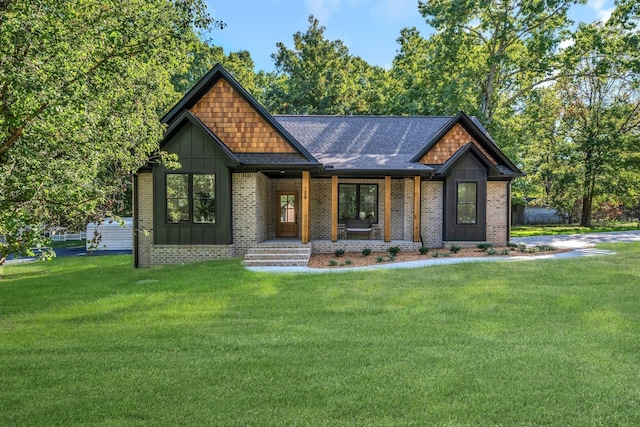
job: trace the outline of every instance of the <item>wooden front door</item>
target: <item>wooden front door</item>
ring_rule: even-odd
[[[277,219],[276,230],[276,237],[298,237],[298,224],[297,220],[298,216],[297,197],[297,192],[287,191],[277,192],[276,208],[277,207],[276,217]]]

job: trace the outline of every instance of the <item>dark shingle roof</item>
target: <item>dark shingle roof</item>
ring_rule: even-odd
[[[452,117],[396,116],[304,116],[275,115],[275,119],[321,163],[337,170],[396,170],[435,171],[431,167],[410,161],[413,157],[418,152],[437,134],[440,129],[450,121]]]
[[[308,166],[317,165],[316,163],[311,162],[302,155],[298,153],[236,153],[235,156],[240,163],[248,165],[265,165],[269,164],[286,165]]]

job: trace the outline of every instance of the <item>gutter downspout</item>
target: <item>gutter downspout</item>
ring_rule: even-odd
[[[138,242],[139,240],[138,231],[138,179],[137,174],[133,174],[132,180],[133,200],[133,246],[134,268],[139,268],[139,253]]]

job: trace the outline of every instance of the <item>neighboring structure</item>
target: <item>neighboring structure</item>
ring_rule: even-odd
[[[271,116],[221,65],[216,65],[161,121],[169,126],[160,148],[178,155],[182,168],[171,171],[160,165],[150,165],[138,171],[134,180],[134,255],[136,266],[176,263],[245,255],[251,249],[268,240],[285,239],[309,245],[314,252],[333,252],[336,248],[384,250],[389,247],[416,248],[423,244],[430,247],[482,242],[505,245],[510,237],[510,181],[523,174],[500,150],[479,122],[461,112],[454,117],[366,116]],[[348,218],[370,220],[373,230],[372,240],[346,240],[345,223]]]
[[[123,251],[129,251],[133,249],[133,240],[134,236],[133,229],[133,219],[130,217],[122,217],[121,222],[106,217],[103,223],[88,223],[86,227],[86,251],[108,251],[112,250]]]

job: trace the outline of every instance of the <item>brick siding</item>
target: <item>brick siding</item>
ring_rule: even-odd
[[[234,256],[234,249],[233,245],[153,245],[150,252],[151,265],[177,264],[212,260],[230,258]]]
[[[153,244],[153,173],[139,173],[137,176],[137,206],[133,208],[137,211],[137,223],[138,229],[134,231],[134,238],[137,239],[137,244],[133,247],[138,249],[136,255],[139,267],[144,267],[152,265],[151,256],[151,248]]]
[[[367,248],[374,252],[387,251],[388,247],[398,246],[403,251],[417,251],[420,246],[419,242],[416,243],[411,241],[401,240],[386,242],[382,240],[340,240],[336,242],[333,242],[329,240],[315,240],[311,242],[312,248],[312,253],[332,253],[338,249],[342,249],[346,252],[360,252],[364,249]]]
[[[510,200],[508,200],[508,189],[509,183],[502,181],[489,181],[487,184],[487,232],[486,236],[487,240],[497,246],[503,246],[507,244],[509,240],[508,231],[509,233],[508,212]]]
[[[258,228],[257,223],[257,202],[258,198],[257,193],[257,173],[236,173],[232,175],[232,202],[233,240],[235,248],[234,256],[245,255],[249,249],[258,242],[257,235]]]
[[[256,237],[258,242],[266,240],[270,238],[270,232],[272,228],[273,219],[273,211],[271,203],[271,184],[268,177],[261,173],[257,173],[257,196],[256,217],[257,221],[256,230]]]
[[[425,246],[433,248],[442,247],[443,223],[443,187],[444,183],[441,181],[423,181],[421,189],[421,235]]]

